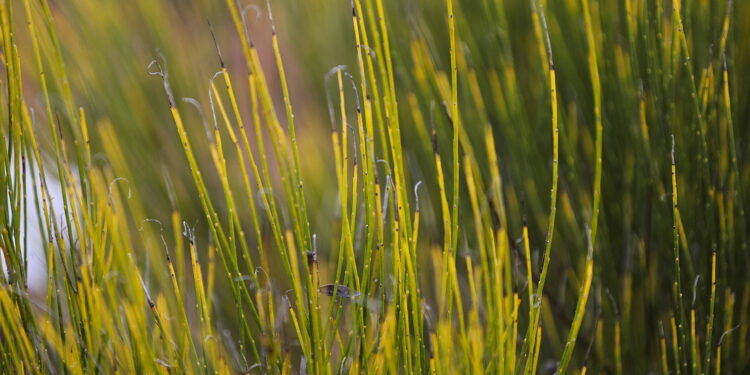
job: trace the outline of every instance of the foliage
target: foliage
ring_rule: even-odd
[[[350,2],[283,0],[254,5],[230,1],[81,1],[7,0],[0,2],[3,78],[0,232],[0,372],[9,373],[443,373],[743,373],[750,371],[750,295],[748,238],[750,94],[750,3],[700,0],[528,0],[354,0]],[[41,255],[46,273],[28,259]],[[29,282],[45,274],[39,287]]]

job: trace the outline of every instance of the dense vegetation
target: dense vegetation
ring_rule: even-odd
[[[2,71],[0,199],[0,373],[520,373],[709,374],[750,372],[750,253],[748,248],[750,180],[750,2],[727,0],[382,0],[166,1],[144,0],[3,0],[0,4]]]

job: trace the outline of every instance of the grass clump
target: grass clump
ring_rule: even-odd
[[[631,0],[430,1],[362,0],[335,4],[325,1],[213,2],[5,0],[0,5],[3,80],[1,176],[0,371],[11,373],[555,373],[744,373],[750,370],[747,218],[749,91],[747,2]]]

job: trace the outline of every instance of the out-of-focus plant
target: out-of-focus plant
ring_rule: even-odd
[[[470,373],[743,373],[750,370],[747,192],[750,181],[747,140],[750,120],[750,5],[743,1],[574,0],[548,1],[397,0],[222,2],[4,0],[0,4],[2,63],[2,118],[0,232],[0,371],[10,373]]]

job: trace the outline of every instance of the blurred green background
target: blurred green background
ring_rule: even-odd
[[[724,306],[732,294],[738,303],[728,308],[746,320],[748,287],[748,223],[740,215],[750,200],[750,2],[735,1],[724,55],[718,55],[728,1],[694,0],[682,3],[690,60],[671,61],[671,1],[638,0],[637,30],[630,30],[625,1],[601,0],[592,7],[602,87],[604,138],[602,205],[591,318],[622,321],[626,373],[646,373],[656,361],[654,348],[661,321],[672,305],[672,224],[670,167],[671,134],[675,136],[682,223],[681,244],[686,261],[684,279],[699,315],[705,317],[711,249],[720,251],[719,279],[726,292],[720,295],[716,306]],[[208,230],[159,79],[148,74],[147,65],[161,53],[166,61],[170,82],[192,139],[202,139],[213,122],[208,94],[210,78],[221,68],[209,21],[225,65],[239,83],[247,73],[238,37],[223,1],[79,0],[51,2],[75,103],[85,108],[90,122],[95,163],[128,180],[142,203],[144,217],[168,222],[173,208],[178,208],[187,222],[196,223],[199,245],[209,242]],[[505,195],[519,292],[525,288],[522,249],[518,250],[522,221],[528,221],[535,269],[540,268],[548,217],[552,150],[546,58],[535,33],[529,1],[458,1],[457,14],[461,67],[459,90],[462,123],[485,176],[490,173],[484,146],[485,124],[493,128]],[[338,195],[330,134],[329,95],[337,86],[324,78],[332,67],[343,64],[357,78],[351,4],[345,0],[273,0],[271,4],[290,85],[311,229],[317,236],[321,267],[331,273],[338,243]],[[580,263],[586,256],[586,224],[590,218],[594,156],[593,98],[586,57],[588,50],[579,2],[562,0],[545,3],[558,81],[560,116],[560,188],[558,217],[547,296],[556,322],[569,326],[575,304]],[[443,108],[449,83],[448,35],[444,2],[431,0],[385,1],[400,108],[401,128],[409,183],[424,182],[419,194],[422,217],[420,249],[442,243],[442,226],[430,135],[430,123],[438,130],[438,148],[450,163],[451,129]],[[271,28],[265,1],[240,1],[248,32],[260,54],[280,118],[284,118],[282,97],[270,42]],[[733,175],[720,75],[726,58],[739,174]],[[475,256],[477,246],[470,210],[462,208],[459,255]],[[700,92],[707,154],[703,155],[686,63],[692,67]],[[221,195],[221,184],[212,167],[207,147],[195,149],[210,191]],[[597,334],[594,319],[585,325],[581,335],[581,356]],[[242,114],[251,117],[248,85],[236,84]],[[725,355],[741,359],[727,368],[736,373],[747,371],[749,354],[729,351]],[[542,358],[559,358],[562,343],[542,346]],[[41,96],[33,88],[27,93],[31,106],[43,107]],[[434,304],[436,291],[425,288],[426,304]],[[462,188],[462,207],[470,207],[466,189]],[[432,274],[427,266],[421,275],[427,286]],[[121,159],[110,148],[113,138],[120,147]],[[233,310],[228,305],[224,321],[231,325]],[[280,291],[288,287],[269,270]],[[200,111],[182,98],[193,98],[200,103]],[[38,76],[30,75],[24,81],[37,85]],[[589,355],[606,363],[604,352]],[[430,261],[427,250],[418,254],[425,263]],[[383,64],[384,56],[373,55],[376,65]],[[716,327],[734,326],[720,318]],[[62,82],[54,82],[53,91],[61,89]],[[230,171],[237,164],[228,156]],[[643,118],[648,124],[644,141]]]

